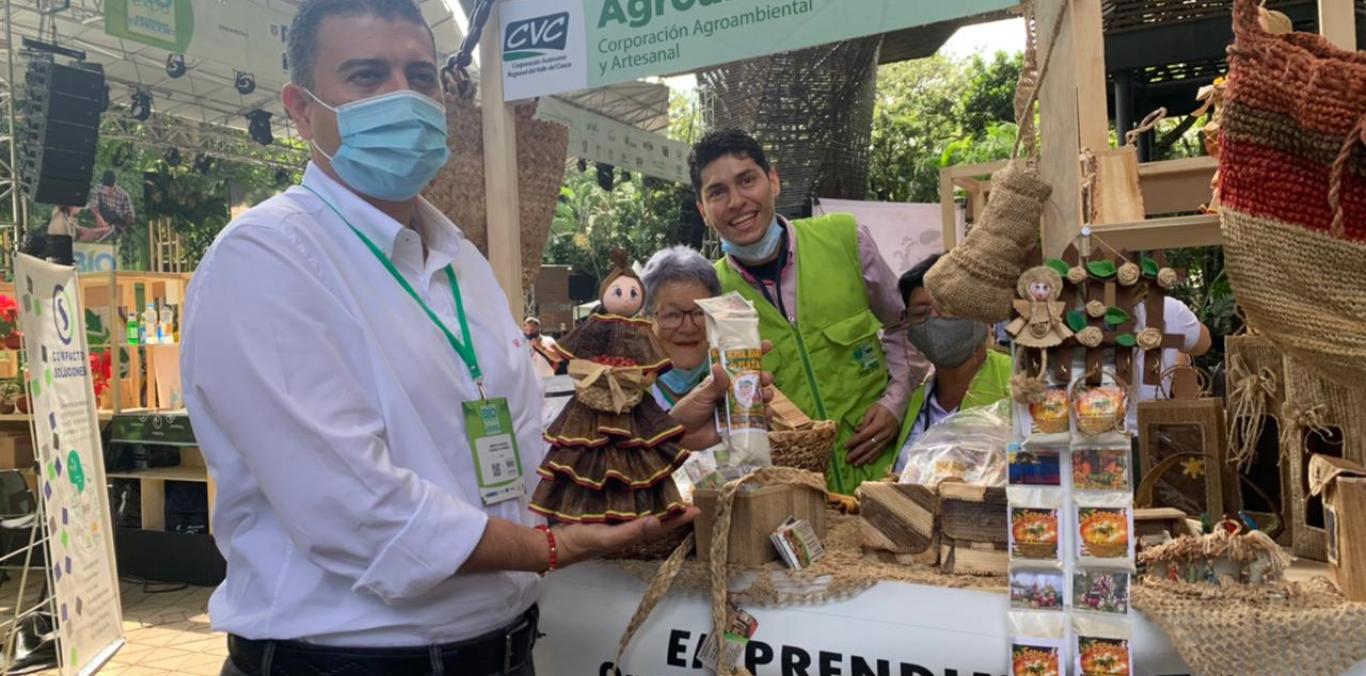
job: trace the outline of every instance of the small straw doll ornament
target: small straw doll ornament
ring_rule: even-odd
[[[689,453],[676,444],[685,430],[671,420],[647,392],[659,374],[672,367],[647,320],[634,318],[643,305],[643,285],[621,254],[615,254],[616,266],[600,287],[601,307],[556,346],[570,360],[569,373],[575,380],[575,396],[548,429],[544,437],[553,445],[538,472],[542,478],[529,508],[556,521],[596,523],[629,521],[650,516],[665,517],[683,512],[686,507],[671,477],[674,470],[681,466]]]

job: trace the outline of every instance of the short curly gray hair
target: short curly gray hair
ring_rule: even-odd
[[[662,250],[653,255],[645,265],[642,279],[645,289],[645,309],[648,314],[654,314],[658,292],[669,283],[687,281],[699,283],[713,296],[721,295],[722,291],[720,281],[713,265],[697,251],[687,246],[679,245]]]

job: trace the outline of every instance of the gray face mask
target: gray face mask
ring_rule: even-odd
[[[909,341],[937,368],[945,369],[957,367],[968,361],[984,343],[988,329],[984,324],[966,319],[931,317],[924,322],[910,327],[908,331]]]

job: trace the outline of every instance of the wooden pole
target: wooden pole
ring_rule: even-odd
[[[1320,33],[1341,49],[1353,51],[1357,49],[1356,38],[1356,19],[1353,0],[1318,0],[1318,24],[1320,28]]]
[[[946,167],[940,170],[939,193],[942,215],[942,225],[943,247],[946,253],[958,244],[956,208],[951,172],[951,168]]]
[[[1103,32],[1100,2],[1092,0],[1071,0],[1071,24],[1073,28],[1074,50],[1077,66],[1077,104],[1079,111],[1079,137],[1081,147],[1096,150],[1109,147],[1109,131],[1106,90],[1107,86],[1105,68]]]
[[[498,5],[494,4],[480,46],[480,84],[483,132],[489,259],[497,280],[504,291],[510,309],[515,318],[520,318],[524,302],[522,279],[520,213],[518,182],[515,118],[513,106],[504,103],[499,12]]]
[[[1043,250],[1046,257],[1059,257],[1079,231],[1082,224],[1079,159],[1080,155],[1078,101],[1078,54],[1074,51],[1075,19],[1062,21],[1057,39],[1051,41],[1051,29],[1061,11],[1075,11],[1077,6],[1095,0],[1039,0],[1037,7],[1038,44],[1041,56],[1057,50],[1043,81],[1040,96],[1040,131],[1042,138],[1040,177],[1052,186],[1052,193],[1044,208],[1042,231]],[[1065,8],[1070,1],[1073,7]]]

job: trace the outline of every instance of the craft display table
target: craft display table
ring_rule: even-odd
[[[759,623],[758,632],[746,650],[758,676],[999,676],[1007,671],[1006,594],[886,581],[850,599],[821,605],[774,608],[745,608]],[[610,676],[619,638],[634,611],[647,584],[608,563],[594,561],[548,575],[540,603],[542,637],[536,649],[537,673],[543,676]],[[664,600],[638,634],[623,662],[622,676],[678,676],[710,673],[694,660],[711,625],[709,601],[702,597],[673,594]],[[1146,676],[1173,676],[1190,672],[1165,634],[1141,612],[1134,612],[1134,673]],[[1366,662],[1344,673],[1366,676]]]

